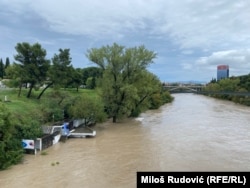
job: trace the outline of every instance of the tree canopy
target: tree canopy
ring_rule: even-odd
[[[232,77],[224,79],[214,82],[210,82],[204,89],[204,91],[213,92],[243,92],[241,93],[249,92],[250,90],[250,73],[249,75],[245,75],[236,77]],[[214,94],[210,94],[210,96],[223,99],[230,100],[235,101],[233,102],[239,103],[250,106],[250,100],[248,96],[236,96],[225,94],[220,94],[216,93]]]
[[[116,122],[118,118],[125,116],[130,116],[134,110],[140,108],[144,102],[141,101],[146,101],[153,93],[160,90],[160,83],[158,79],[147,71],[146,68],[152,63],[154,58],[156,58],[156,53],[152,51],[148,50],[143,46],[128,48],[115,43],[111,46],[107,45],[100,48],[95,48],[88,50],[87,57],[93,62],[99,66],[103,71],[103,76],[99,84],[100,89],[101,87],[103,99],[107,114],[113,118],[113,122]],[[144,84],[146,80],[147,84]],[[143,92],[143,90],[148,92]]]
[[[6,75],[6,69],[9,67],[10,63],[9,58],[7,57],[4,65],[2,58],[0,60],[0,78],[2,78],[3,79]]]
[[[24,43],[18,43],[15,48],[17,52],[18,53],[14,56],[15,60],[19,62],[20,74],[19,72],[20,84],[20,90],[23,83],[29,83],[29,91],[27,95],[28,99],[31,95],[32,89],[34,88],[36,84],[39,84],[44,81],[47,77],[47,72],[49,68],[50,62],[50,61],[46,59],[46,50],[42,48],[40,44],[36,43],[32,45],[28,44],[30,43],[22,42]]]
[[[69,75],[73,72],[73,68],[71,64],[70,49],[59,49],[59,53],[58,54],[54,54],[54,56],[52,59],[52,64],[49,68],[47,72],[47,79],[43,81],[46,85],[46,86],[39,95],[38,98],[39,100],[45,91],[48,88],[53,85],[58,88],[59,87],[65,87],[71,77],[71,75]]]
[[[104,111],[104,107],[102,101],[97,98],[93,98],[92,96],[84,95],[75,99],[73,103],[70,107],[69,110],[69,115],[75,119],[85,119],[85,124],[87,125],[90,123],[101,122],[105,120],[106,118],[105,112]]]

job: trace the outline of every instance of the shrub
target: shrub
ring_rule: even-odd
[[[5,169],[14,164],[16,164],[22,160],[23,154],[23,150],[21,142],[15,135],[16,135],[16,130],[14,125],[12,121],[11,120],[11,115],[5,106],[1,103],[0,104],[0,170],[1,170]]]

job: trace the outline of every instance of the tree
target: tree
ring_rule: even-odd
[[[152,98],[154,94],[157,94],[161,96],[161,94],[162,86],[160,81],[153,73],[149,73],[151,72],[144,70],[146,71],[142,71],[138,77],[138,78],[134,83],[134,84],[137,89],[137,93],[138,97],[134,102],[135,106],[133,110],[131,115],[134,116],[138,116],[140,113],[149,108],[153,108],[152,105],[154,105],[156,109],[158,106],[156,107]],[[163,99],[160,104],[161,106],[164,102],[164,101]]]
[[[0,78],[4,79],[3,78],[5,73],[5,71],[4,65],[2,59],[0,59]]]
[[[216,78],[212,78],[210,82],[211,83],[216,83],[216,81],[217,83]]]
[[[238,79],[231,79],[227,78],[229,79],[222,79],[218,82],[220,86],[222,92],[223,91],[232,91],[232,92],[237,90],[238,88],[238,84],[240,83],[240,79],[236,78]]]
[[[21,143],[21,140],[17,139],[15,127],[12,121],[11,115],[8,110],[4,105],[5,104],[0,103],[0,170],[1,170],[5,169],[14,164],[16,164],[21,161],[23,155],[23,151]]]
[[[48,72],[48,74],[49,80],[46,80],[46,86],[39,95],[38,98],[39,100],[43,94],[49,87],[53,85],[56,87],[61,87],[61,86],[65,87],[69,81],[69,78],[72,72],[73,67],[72,66],[71,64],[70,49],[59,49],[59,54],[55,54],[53,58],[52,59],[52,64]]]
[[[5,63],[5,68],[4,66],[5,70],[10,64],[9,56],[8,58],[7,56]]]
[[[87,57],[96,64],[103,70],[103,76],[100,85],[105,106],[107,112],[109,116],[113,117],[113,122],[116,122],[118,118],[131,115],[132,110],[135,109],[135,101],[140,100],[138,95],[138,91],[145,86],[134,83],[138,83],[144,78],[141,78],[141,73],[146,70],[147,66],[152,63],[156,55],[153,51],[149,51],[143,46],[136,47],[132,48],[126,48],[117,44],[113,44],[112,46],[105,46],[98,49],[94,48],[90,50],[88,50]]]
[[[106,116],[104,111],[104,107],[102,101],[98,98],[93,98],[93,96],[84,95],[75,99],[73,104],[70,106],[69,110],[69,114],[72,118],[77,119],[85,119],[85,125],[87,125],[90,123],[97,122],[101,122],[105,120]]]
[[[239,76],[240,81],[239,86],[240,87],[246,89],[248,91],[250,91],[250,74],[247,75]]]
[[[29,43],[24,42],[22,43],[18,43],[15,48],[18,54],[14,56],[15,60],[19,62],[20,68],[21,69],[20,76],[21,83],[25,83],[23,82],[29,83],[29,91],[26,98],[30,98],[32,90],[35,86],[36,84],[40,84],[46,80],[47,76],[47,72],[49,68],[50,62],[50,61],[46,59],[46,50],[42,48],[40,44],[36,43],[34,45],[30,45]]]
[[[102,69],[98,67],[88,67],[83,69],[82,70],[83,80],[83,84],[86,85],[87,85],[87,82],[88,78],[94,78],[94,80],[96,80],[101,77],[102,77]]]
[[[86,88],[89,89],[94,89],[96,86],[96,81],[95,77],[88,77],[88,78],[86,82]]]
[[[79,87],[83,84],[82,75],[82,70],[79,68],[76,69],[72,68],[71,76],[70,77],[71,79],[69,83],[67,84],[72,86],[75,87],[76,87],[78,93],[79,89]]]
[[[24,82],[26,76],[22,70],[21,65],[16,63],[14,63],[10,65],[6,68],[5,73],[6,73],[6,77],[10,79],[11,80],[6,83],[6,85],[9,87],[18,87],[19,85],[19,89],[18,96],[20,96],[22,87],[22,85]]]

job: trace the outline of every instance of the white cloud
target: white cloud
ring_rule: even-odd
[[[242,50],[234,50],[220,51],[212,53],[210,56],[206,57],[202,57],[196,61],[196,65],[201,68],[204,69],[216,69],[217,65],[229,65],[230,71],[231,73],[229,74],[233,75],[238,76],[236,75],[241,75],[250,73],[250,49],[244,49]]]
[[[242,0],[238,1],[225,0],[207,1],[201,1],[197,0],[195,1],[174,1],[167,7],[166,11],[165,20],[168,24],[162,24],[162,32],[170,32],[170,34],[175,40],[183,48],[197,47],[202,48],[210,48],[218,46],[219,48],[227,47],[231,44],[245,42],[245,46],[250,44],[244,40],[250,39],[250,18],[250,1],[246,1]]]

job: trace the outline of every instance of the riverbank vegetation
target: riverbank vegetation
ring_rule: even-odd
[[[114,123],[120,118],[126,116],[138,116],[143,111],[149,108],[159,108],[163,103],[172,101],[171,95],[162,92],[162,86],[160,80],[153,74],[147,70],[148,66],[153,63],[153,59],[156,58],[156,54],[152,51],[148,50],[143,46],[131,48],[126,48],[117,44],[113,44],[112,46],[104,46],[100,48],[95,48],[88,51],[87,56],[94,63],[101,68],[103,74],[98,85],[101,91],[101,95],[105,106],[105,110],[109,117],[112,117]]]
[[[114,123],[122,118],[131,117],[136,117],[142,112],[148,109],[157,109],[162,105],[173,100],[172,96],[167,92],[162,90],[162,86],[160,81],[157,76],[147,70],[148,66],[153,63],[153,59],[157,57],[153,51],[148,50],[143,46],[128,48],[115,44],[98,48],[90,49],[87,53],[87,57],[98,66],[81,69],[72,67],[69,49],[59,49],[59,51],[50,61],[46,57],[46,51],[40,44],[18,43],[16,47],[15,63],[2,66],[4,74],[0,87],[0,118],[0,169],[6,169],[11,165],[19,162],[22,157],[22,152],[21,139],[34,139],[42,135],[41,125],[68,119],[74,119],[83,118],[90,122],[104,121],[108,118],[112,118]]]
[[[217,94],[209,94],[210,96],[221,99],[233,101],[233,102],[245,105],[250,106],[250,97],[248,96],[241,96],[226,94],[219,94],[219,92],[229,92],[244,93],[250,92],[250,74],[246,75],[235,77],[231,77],[226,79],[218,80],[220,81],[212,80],[204,89],[204,91],[213,92],[218,92]]]

